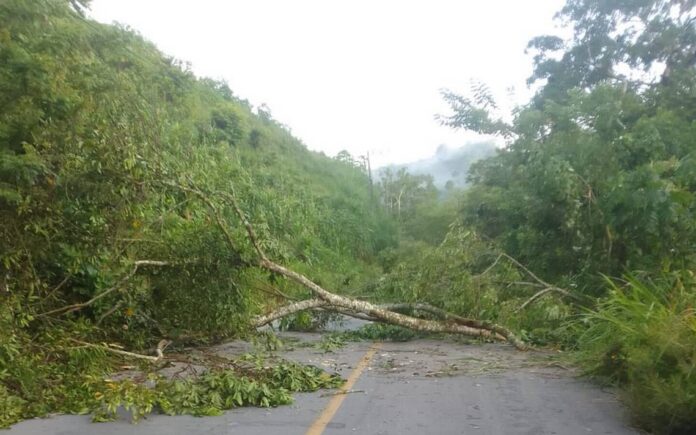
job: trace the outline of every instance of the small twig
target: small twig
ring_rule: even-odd
[[[554,286],[544,281],[522,264],[518,260],[503,252],[500,256],[504,257],[518,267],[524,271],[533,279],[539,283],[544,285],[548,287],[554,287]]]
[[[115,240],[127,242],[138,242],[149,243],[160,244],[164,244],[166,243],[161,241],[148,239],[128,238],[115,238]]]
[[[135,267],[144,266],[167,266],[171,265],[171,263],[166,261],[152,260],[139,260],[134,262]]]
[[[72,278],[72,274],[68,274],[63,280],[46,295],[43,299],[43,301],[45,301],[49,299],[54,294],[59,290]]]
[[[548,287],[543,289],[536,293],[523,303],[516,311],[517,312],[521,311],[538,299],[544,295],[551,292],[552,291],[558,291],[558,289],[550,287]]]
[[[358,312],[354,312],[349,310],[345,310],[335,307],[323,307],[318,309],[321,310],[338,313],[346,316],[355,318],[361,320],[370,321],[374,322],[379,320],[377,318],[364,314]]]
[[[250,240],[257,253],[262,261],[268,260],[265,253],[261,247],[259,240],[251,224],[246,217],[239,205],[237,201],[236,196],[232,187],[230,187],[232,193],[226,192],[217,192],[221,195],[228,199],[231,203],[235,211],[246,230]]]
[[[299,301],[300,299],[289,295],[283,292],[277,288],[266,283],[262,281],[257,278],[253,278],[253,281],[259,284],[257,285],[252,284],[253,288],[254,288],[265,293],[274,295],[290,301]]]
[[[510,283],[511,284],[523,285],[537,287],[543,287],[543,289],[537,292],[520,306],[516,311],[520,311],[544,295],[551,292],[556,292],[581,302],[583,300],[578,296],[565,289],[560,288],[543,280],[522,264],[516,259],[505,253],[501,253],[496,259],[494,263],[485,270],[480,276],[486,273],[496,265],[501,258],[505,258],[513,264],[524,271],[527,275],[533,279],[536,283],[531,282],[517,281]]]
[[[116,305],[100,316],[96,323],[98,325],[100,325],[104,319],[112,314],[122,306],[123,302],[124,301],[119,301]]]
[[[502,256],[502,255],[503,254],[499,255],[498,256],[493,263],[489,266],[481,273],[477,275],[477,277],[481,277],[485,275],[497,265]]]
[[[191,187],[184,186],[180,184],[169,182],[163,182],[165,185],[179,189],[185,192],[188,192],[193,194],[202,200],[212,211],[217,224],[224,235],[228,244],[233,251],[238,251],[236,244],[223,219],[219,209],[210,199],[205,193],[198,189]]]
[[[543,284],[530,282],[522,281],[513,281],[508,283],[508,287],[514,285],[526,286],[539,287],[545,287]]]
[[[100,345],[71,338],[69,340],[81,345],[106,351],[123,356],[157,362],[164,357],[163,351],[171,342],[167,340],[161,340],[156,349],[157,356],[144,355],[117,349],[104,345]]]

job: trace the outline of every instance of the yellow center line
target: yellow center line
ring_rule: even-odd
[[[352,388],[381,345],[381,343],[374,343],[360,360],[349,376],[345,384],[339,389],[338,394],[334,395],[326,407],[313,423],[307,431],[305,435],[321,435],[340,407],[346,396],[346,392]]]

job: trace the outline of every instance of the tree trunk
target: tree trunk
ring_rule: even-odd
[[[521,351],[528,347],[508,331],[507,337],[482,322],[478,328],[454,322],[428,320],[416,318],[391,311],[365,301],[356,300],[332,293],[324,289],[303,275],[275,263],[262,256],[259,265],[263,268],[282,275],[309,289],[315,296],[333,306],[363,313],[380,321],[418,331],[425,332],[433,332],[450,333],[496,340],[507,340]]]

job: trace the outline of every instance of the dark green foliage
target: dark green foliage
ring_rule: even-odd
[[[224,410],[242,406],[258,406],[265,407],[282,405],[292,403],[291,392],[309,392],[324,388],[333,388],[341,386],[343,381],[340,377],[327,374],[321,370],[311,366],[305,366],[286,361],[277,363],[270,369],[257,368],[242,375],[232,370],[218,370],[209,372],[197,378],[181,381],[170,381],[162,380],[156,384],[155,390],[158,395],[155,404],[163,412],[170,415],[180,414],[205,415],[219,415]]]
[[[692,272],[696,264],[696,126],[694,122],[696,110],[696,28],[693,24],[694,2],[569,0],[559,15],[575,28],[569,42],[553,36],[533,38],[528,47],[535,53],[535,71],[529,82],[545,81],[530,104],[517,109],[512,124],[495,120],[489,109],[495,107],[482,88],[473,99],[446,94],[454,113],[442,119],[449,125],[505,136],[507,143],[498,155],[475,164],[471,173],[472,187],[466,193],[461,213],[464,224],[499,249],[511,255],[546,280],[586,296],[580,300],[599,300],[596,309],[583,318],[588,328],[581,336],[572,326],[557,329],[556,339],[571,347],[578,343],[592,372],[622,384],[637,420],[644,426],[665,433],[693,433],[696,381],[693,377],[695,345],[693,315],[694,290]],[[640,276],[621,288],[608,288],[605,276],[618,277],[628,273]],[[537,316],[542,308],[537,302],[527,314],[532,324],[544,324]],[[685,277],[685,283],[664,283],[663,275]],[[552,306],[562,320],[568,313],[562,305]]]
[[[257,117],[246,102],[236,98],[224,84],[205,79],[198,80],[178,62],[165,57],[131,31],[86,20],[65,1],[5,1],[0,8],[1,29],[0,62],[0,157],[0,221],[2,286],[26,306],[21,310],[27,315],[86,300],[115,285],[131,270],[134,261],[145,259],[170,262],[167,267],[143,267],[117,290],[78,313],[116,331],[129,330],[123,338],[140,347],[151,332],[176,335],[186,331],[204,335],[226,335],[240,330],[260,294],[250,290],[250,284],[267,279],[264,275],[247,267],[251,255],[245,234],[227,202],[212,192],[234,188],[246,213],[255,224],[269,252],[287,263],[312,265],[328,286],[343,282],[349,270],[361,267],[360,260],[369,260],[378,250],[393,243],[389,225],[371,200],[368,177],[358,168],[308,151],[265,111]],[[231,249],[204,202],[165,183],[192,183],[210,193],[231,229],[238,249]]]
[[[253,254],[244,231],[223,192],[234,191],[270,256],[299,269],[312,269],[325,286],[337,288],[360,284],[376,270],[366,263],[382,248],[394,244],[395,232],[371,196],[369,177],[357,167],[309,151],[262,107],[255,113],[247,102],[237,98],[225,84],[195,77],[181,62],[168,58],[131,30],[87,20],[76,2],[65,0],[0,1],[0,277],[0,391],[5,421],[65,409],[61,403],[83,403],[64,396],[77,393],[89,370],[72,360],[69,337],[91,342],[105,340],[117,341],[133,350],[151,348],[162,336],[181,341],[208,341],[246,332],[249,317],[277,303],[277,290],[304,296],[296,287],[252,267]],[[234,249],[219,228],[215,213],[200,199],[175,185],[195,186],[207,194],[229,229]],[[82,349],[94,359],[99,377],[108,369],[103,355]],[[96,298],[91,304],[72,311],[51,313],[57,309]],[[132,273],[138,260],[155,260],[166,264],[139,267]],[[12,413],[18,403],[28,404],[19,416]],[[55,395],[37,400],[43,390]],[[61,389],[46,388],[61,383]]]
[[[550,102],[544,110],[529,109],[520,113],[517,126],[520,137],[497,156],[475,165],[472,175],[474,185],[467,194],[463,212],[466,221],[487,237],[497,240],[505,251],[548,278],[558,281],[579,275],[593,287],[598,281],[587,280],[600,274],[619,275],[627,269],[653,269],[685,267],[693,261],[696,211],[693,187],[695,172],[688,171],[696,146],[691,119],[677,108],[664,107],[656,113],[653,107],[656,103],[652,94],[624,93],[620,86],[597,86],[591,93],[577,92],[571,94],[567,105],[562,107]],[[539,139],[541,129],[550,130]]]
[[[444,119],[451,125],[508,136],[508,145],[496,156],[475,165],[470,176],[474,186],[468,193],[463,210],[464,220],[484,236],[498,242],[502,249],[547,278],[561,283],[581,283],[585,292],[599,294],[603,286],[598,274],[618,276],[629,270],[648,270],[652,272],[689,267],[694,264],[694,242],[696,238],[696,198],[694,188],[696,172],[692,171],[695,147],[696,74],[693,55],[696,31],[690,16],[694,4],[662,1],[626,2],[616,1],[572,0],[559,15],[576,27],[574,37],[567,43],[549,35],[533,39],[529,47],[537,51],[533,80],[547,79],[531,104],[518,109],[514,121],[491,130],[476,126],[469,109],[452,101],[453,115]],[[651,83],[637,78],[662,61],[668,68]],[[478,110],[487,111],[492,105],[486,98],[467,99]]]

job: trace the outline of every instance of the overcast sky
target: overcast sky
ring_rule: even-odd
[[[435,114],[448,111],[438,92],[444,87],[466,94],[472,79],[486,82],[502,102],[511,105],[530,97],[525,82],[531,71],[531,58],[523,53],[527,41],[535,35],[559,32],[552,16],[562,7],[562,0],[438,0],[416,1],[357,0],[345,1],[309,0],[146,0],[92,0],[92,16],[99,21],[127,24],[155,43],[163,52],[190,63],[195,74],[226,80],[235,94],[257,106],[264,103],[269,106],[275,119],[287,125],[310,149],[323,151],[332,156],[344,148],[357,156],[369,151],[376,166],[388,163],[402,163],[430,156],[440,144],[456,147],[477,139],[473,134],[440,126],[434,119]],[[515,91],[512,97],[507,89],[512,87]]]

